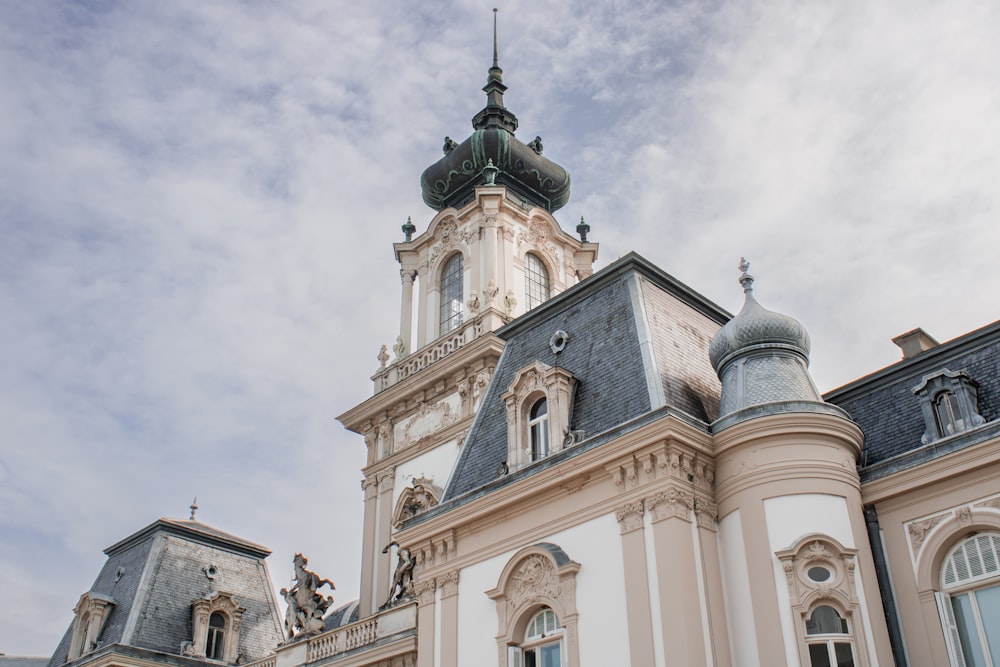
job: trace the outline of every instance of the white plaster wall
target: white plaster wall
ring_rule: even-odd
[[[624,566],[621,548],[619,524],[613,515],[606,515],[588,522],[517,547],[483,562],[463,569],[460,573],[458,607],[458,665],[497,665],[498,651],[495,636],[499,627],[494,603],[484,593],[496,587],[501,573],[510,558],[522,547],[541,542],[550,542],[561,547],[568,556],[581,565],[577,578],[577,606],[579,613],[579,645],[582,667],[606,667],[610,665],[630,664],[627,648],[629,644],[624,586]]]
[[[460,450],[457,440],[452,439],[408,461],[397,466],[393,492],[392,507],[385,509],[389,513],[393,512],[404,488],[410,486],[414,478],[423,477],[431,479],[434,485],[440,489],[444,489]]]
[[[498,630],[498,621],[495,602],[484,593],[496,587],[500,574],[508,560],[517,550],[512,550],[505,553],[461,570],[458,587],[458,665],[476,665],[484,667],[498,664],[498,650],[495,636]]]
[[[803,536],[812,533],[821,533],[834,538],[847,548],[855,548],[847,503],[845,497],[822,494],[798,494],[764,500],[764,507],[781,623],[789,666],[799,665],[798,650],[799,639],[795,627],[790,602],[789,592],[781,563],[774,552],[788,548]],[[861,621],[864,625],[868,648],[873,667],[877,667],[878,663],[872,639],[873,635],[860,571],[856,571],[855,575],[861,611]]]
[[[738,664],[742,667],[760,667],[757,643],[757,637],[742,527],[740,511],[735,510],[719,521],[719,544],[720,562],[730,644],[733,656],[738,658]]]

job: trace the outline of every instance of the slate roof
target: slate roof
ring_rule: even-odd
[[[246,608],[241,625],[239,651],[247,661],[263,657],[274,649],[283,638],[282,624],[277,608],[270,579],[263,558],[270,553],[266,548],[197,521],[161,519],[104,550],[108,558],[89,591],[114,599],[114,606],[98,640],[98,648],[114,645],[125,645],[176,655],[180,653],[181,642],[192,640],[191,602],[214,591],[230,592],[239,604]],[[49,663],[50,667],[66,663],[72,630],[72,621]],[[208,565],[215,565],[216,574],[210,579],[204,571]]]
[[[0,653],[0,667],[45,667],[49,660],[49,657],[19,656],[8,656]]]
[[[708,361],[708,347],[712,335],[731,315],[639,256],[630,254],[496,332],[506,340],[505,348],[446,489],[441,504],[411,520],[416,523],[528,475],[607,442],[623,432],[671,413],[708,431],[708,423],[717,416],[719,383]],[[585,432],[585,441],[505,477],[497,477],[498,466],[507,460],[507,414],[503,397],[518,372],[535,361],[570,371],[578,382],[571,418],[571,428]],[[556,330],[566,331],[571,338],[562,353],[554,354],[548,343]]]
[[[827,393],[824,399],[845,409],[865,433],[865,443],[859,466],[863,482],[871,480],[968,446],[1000,433],[1000,359],[1000,320],[977,330],[936,346]],[[923,445],[921,439],[926,427],[918,399],[912,392],[924,376],[946,368],[952,371],[965,370],[979,385],[979,412],[988,423],[965,433]]]

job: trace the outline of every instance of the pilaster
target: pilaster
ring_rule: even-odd
[[[695,549],[693,541],[692,520],[694,516],[694,495],[686,490],[672,486],[646,499],[644,508],[652,514],[652,529],[659,576],[659,597],[664,645],[670,648],[673,665],[701,666],[706,664],[704,633],[700,608],[698,568],[695,563]]]
[[[649,580],[645,549],[645,542],[643,521],[644,507],[640,500],[623,506],[616,511],[616,517],[620,525],[624,569],[627,619],[630,648],[630,657],[632,665],[654,665],[654,651],[649,590]]]
[[[377,609],[381,601],[376,600],[375,583],[375,577],[376,533],[378,529],[376,522],[378,507],[378,485],[374,476],[365,478],[361,484],[364,495],[364,523],[362,553],[361,589],[359,603],[359,612],[361,617],[369,616]]]
[[[436,612],[435,608],[436,588],[436,583],[434,579],[423,581],[415,581],[414,586],[414,592],[417,598],[418,605],[417,626],[417,667],[436,667],[435,656],[435,639],[436,631],[435,620]]]
[[[382,551],[391,541],[391,517],[393,510],[392,498],[395,478],[395,467],[390,467],[376,473],[378,491],[378,514],[379,518],[377,530],[378,540],[374,546],[377,554],[377,562],[375,578],[376,603],[375,610],[388,598],[391,579],[392,565],[390,555]]]
[[[440,667],[458,667],[457,651],[458,653],[457,641],[459,630],[458,605],[458,591],[459,571],[455,570],[436,577],[436,584],[440,594],[440,602],[441,644],[439,648],[440,654]]]

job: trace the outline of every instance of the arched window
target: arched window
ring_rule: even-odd
[[[810,661],[810,667],[854,667],[855,663],[851,636],[847,620],[835,609],[828,605],[820,605],[814,609],[812,613],[806,620],[806,640]]]
[[[89,652],[88,639],[88,633],[90,622],[90,613],[86,613],[79,619],[80,631],[77,637],[77,644],[74,648],[74,652],[70,655],[74,657],[79,657]]]
[[[563,630],[559,626],[557,616],[550,607],[542,607],[529,622],[521,646],[510,646],[508,667],[562,667],[562,646]]]
[[[939,432],[944,436],[950,435],[965,430],[964,420],[962,419],[961,410],[957,396],[953,393],[949,391],[944,391],[937,395],[934,402],[934,410]]]
[[[1000,533],[987,532],[971,535],[954,547],[945,560],[942,573],[942,587],[949,598],[943,610],[949,629],[948,635],[954,652],[960,653],[966,667],[989,667],[1000,664]]]
[[[225,639],[226,619],[225,615],[220,612],[215,612],[210,615],[206,646],[206,657],[215,660],[223,660],[225,655]]]
[[[536,461],[548,456],[550,450],[549,445],[549,422],[547,406],[547,401],[544,397],[533,404],[530,411],[528,424],[530,437],[531,455],[531,460]]]
[[[461,253],[456,253],[445,264],[442,270],[440,285],[440,335],[458,328],[462,322],[463,274],[463,265]]]
[[[528,253],[525,258],[526,309],[530,310],[548,300],[550,296],[549,275],[545,265],[539,257],[532,253]]]

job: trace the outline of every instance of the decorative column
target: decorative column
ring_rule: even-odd
[[[626,504],[615,512],[621,529],[621,540],[625,578],[626,609],[630,648],[631,663],[635,665],[654,665],[654,652],[649,591],[649,582],[645,550],[643,518],[644,510],[642,501]]]
[[[373,611],[387,600],[390,590],[392,565],[389,553],[383,553],[383,548],[391,542],[391,523],[393,507],[392,500],[395,476],[395,467],[390,467],[377,473],[378,489],[378,521],[377,534],[378,540],[375,546],[377,554],[377,564],[375,576],[376,601]]]
[[[403,352],[397,356],[402,357],[411,352],[412,337],[413,284],[415,271],[411,268],[403,267],[400,272],[402,284],[401,310],[400,325],[400,338],[404,346]]]
[[[485,242],[482,260],[485,271],[485,283],[486,287],[497,286],[500,290],[497,297],[502,301],[504,291],[499,284],[497,269],[498,259],[497,249],[498,245],[498,216],[496,211],[488,211],[485,218]],[[494,302],[494,306],[498,305]]]
[[[437,577],[436,582],[437,587],[440,591],[440,617],[441,627],[440,631],[441,643],[439,649],[441,658],[439,667],[458,667],[457,652],[457,641],[459,630],[458,605],[458,591],[459,571],[455,570]]]
[[[691,520],[695,497],[688,491],[677,488],[669,488],[646,500],[646,511],[652,512],[653,538],[659,576],[659,600],[661,612],[661,624],[664,646],[669,647],[672,665],[701,666],[706,665],[704,634],[700,605],[698,572],[696,567]]]
[[[713,503],[696,496],[694,511],[697,528],[698,548],[701,560],[703,594],[706,603],[709,627],[706,629],[710,637],[713,654],[710,664],[720,667],[730,667],[732,663],[728,635],[717,535],[718,507]]]
[[[418,349],[424,346],[432,337],[428,332],[428,322],[429,296],[432,280],[429,274],[429,266],[425,261],[417,270],[419,293],[417,314],[418,318],[417,323],[417,339],[416,348]]]
[[[414,581],[414,592],[417,598],[418,604],[417,631],[417,667],[435,667],[435,636],[436,632],[435,621],[435,605],[436,587],[435,580],[431,579],[425,581]]]
[[[359,613],[362,618],[369,616],[378,608],[382,601],[376,599],[375,572],[375,559],[377,551],[375,544],[378,529],[376,525],[378,494],[377,477],[365,477],[361,484],[364,495],[364,521],[362,557],[361,589],[359,603]]]

